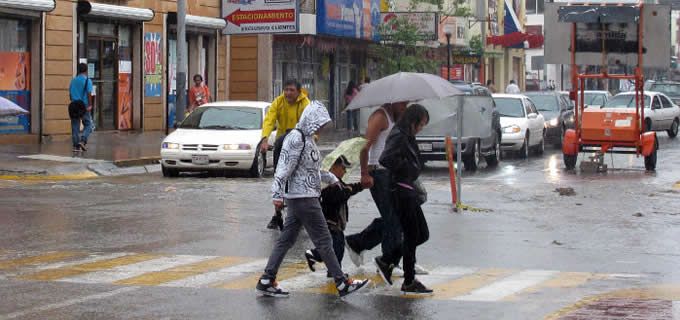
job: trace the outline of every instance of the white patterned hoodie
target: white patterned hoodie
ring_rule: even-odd
[[[329,172],[320,170],[321,158],[319,151],[313,137],[314,133],[331,120],[325,107],[320,101],[312,101],[303,112],[295,130],[289,132],[284,140],[272,187],[273,200],[305,198],[319,198],[321,193],[321,183],[334,184],[338,182],[337,178]],[[286,193],[286,183],[289,187]]]

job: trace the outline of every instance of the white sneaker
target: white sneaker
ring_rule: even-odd
[[[398,265],[394,267],[392,274],[393,277],[402,277],[404,276],[404,272],[400,265]]]
[[[351,260],[355,266],[359,267],[359,266],[363,265],[364,261],[364,259],[363,252],[359,253],[355,252],[345,241],[345,247]]]
[[[429,274],[429,270],[417,264],[416,263],[414,268],[415,270],[415,274],[418,275],[427,275]]]
[[[415,270],[415,274],[418,275],[428,275],[429,271],[423,267],[417,264],[416,264],[414,268]],[[399,277],[403,277],[404,276],[404,272],[401,266],[399,265],[394,267],[393,272],[393,276]]]

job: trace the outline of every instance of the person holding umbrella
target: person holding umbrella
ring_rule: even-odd
[[[406,294],[432,294],[432,290],[426,287],[415,278],[416,247],[429,240],[429,230],[421,206],[416,183],[422,168],[419,149],[417,145],[415,137],[429,122],[429,113],[422,105],[414,104],[409,107],[390,133],[379,161],[391,174],[392,182],[390,190],[393,194],[394,208],[402,228],[403,236],[402,249],[403,259],[404,281],[400,291]]]

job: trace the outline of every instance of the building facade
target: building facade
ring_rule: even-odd
[[[0,38],[0,49],[2,76],[0,94],[24,108],[28,114],[1,118],[0,123],[0,142],[12,143],[35,142],[45,139],[65,139],[70,133],[70,122],[67,110],[69,99],[68,86],[79,62],[88,64],[88,76],[93,82],[95,99],[93,115],[96,131],[130,130],[158,131],[173,126],[176,83],[176,0],[101,0],[93,1],[47,0],[0,1]],[[188,1],[187,11],[188,75],[201,74],[215,97],[225,100],[228,95],[228,38],[220,33],[226,24],[221,17],[221,0]]]

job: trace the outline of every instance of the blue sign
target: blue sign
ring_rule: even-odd
[[[379,29],[381,19],[380,8],[380,0],[317,0],[317,33],[322,34],[350,38],[367,40],[376,42],[380,40]]]

